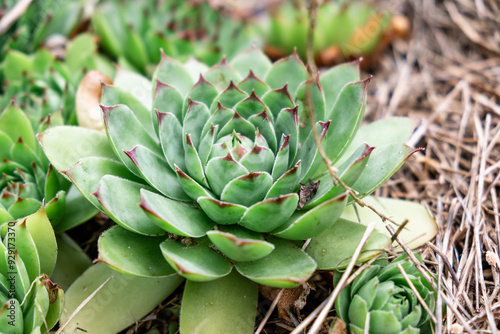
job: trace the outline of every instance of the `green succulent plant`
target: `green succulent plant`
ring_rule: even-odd
[[[57,231],[66,230],[90,218],[97,212],[66,179],[51,167],[36,139],[35,135],[51,126],[67,124],[76,124],[75,105],[74,98],[78,82],[84,73],[80,66],[107,68],[97,66],[95,55],[96,46],[90,35],[82,35],[69,44],[65,62],[59,61],[44,48],[31,55],[27,55],[18,51],[10,50],[1,64],[0,71],[3,77],[3,93],[0,98],[0,156],[0,224],[24,217],[37,211],[44,201],[46,212]]]
[[[342,290],[335,302],[335,308],[339,317],[348,324],[350,333],[394,334],[399,333],[433,333],[430,316],[420,303],[417,297],[399,269],[397,265],[400,264],[414,286],[431,311],[435,311],[437,293],[412,263],[406,254],[394,259],[389,265],[387,259],[376,260],[370,267],[366,269],[348,286]],[[337,271],[334,275],[334,282],[336,285],[342,274]],[[415,254],[418,258],[421,262],[420,254]]]
[[[0,50],[11,49],[29,53],[34,52],[42,45],[44,45],[51,36],[59,35],[68,38],[71,34],[83,20],[84,12],[84,1],[76,0],[67,0],[63,1],[55,0],[38,0],[32,2],[22,16],[6,31],[0,35]],[[5,0],[0,7],[7,13],[19,2],[15,0]]]
[[[236,54],[251,46],[257,37],[255,25],[244,24],[223,15],[214,9],[205,1],[164,1],[160,2],[152,0],[130,1],[123,1],[114,0],[102,2],[98,5],[92,16],[92,26],[96,34],[101,40],[100,45],[104,51],[119,61],[120,66],[132,68],[145,74],[151,75],[160,59],[160,48],[170,57],[183,58],[193,56],[207,63],[212,64],[218,61],[222,55],[232,58]]]
[[[57,322],[62,312],[64,296],[63,290],[56,284],[51,281],[47,275],[51,273],[56,261],[57,250],[55,234],[43,208],[28,217],[15,221],[10,222],[2,228],[4,238],[0,245],[0,289],[0,333],[44,333],[51,329]]]
[[[413,122],[403,118],[390,118],[358,129],[363,118],[368,80],[360,80],[358,62],[341,65],[324,72],[317,81],[309,81],[306,68],[296,53],[273,64],[259,49],[251,48],[228,63],[225,59],[210,69],[191,62],[184,65],[164,55],[154,74],[152,98],[123,78],[113,86],[104,86],[101,100],[106,133],[78,127],[53,127],[40,135],[39,140],[47,155],[56,168],[67,176],[89,201],[109,215],[118,225],[103,233],[99,240],[99,260],[124,273],[148,277],[166,276],[176,273],[188,279],[181,314],[181,332],[194,332],[196,319],[185,315],[195,312],[205,290],[208,305],[222,305],[212,300],[222,298],[226,303],[228,287],[247,286],[244,297],[236,287],[235,298],[243,298],[249,309],[255,309],[257,293],[255,282],[276,287],[291,287],[304,284],[317,268],[316,260],[297,246],[297,242],[320,235],[340,222],[342,228],[335,235],[345,243],[347,251],[337,254],[341,260],[351,256],[364,230],[363,225],[338,219],[351,199],[342,185],[333,183],[316,146],[309,117],[309,106],[313,107],[322,147],[343,182],[357,191],[360,197],[370,194],[394,173],[415,150],[403,144],[413,129]],[[235,307],[236,316],[248,319],[238,332],[245,333],[253,328],[252,312]],[[215,307],[207,312],[208,322],[227,322],[230,316]],[[389,239],[375,232],[373,250],[388,247]],[[364,142],[377,144],[375,149]]]
[[[343,1],[325,1],[317,10],[317,27],[314,38],[314,55],[318,62],[325,63],[330,63],[334,60],[346,60],[353,56],[357,57],[370,54],[376,49],[389,26],[392,15],[389,11],[379,12],[371,3],[364,1],[347,2]],[[308,13],[303,1],[290,1],[279,7],[271,16],[271,21],[266,45],[270,53],[285,55],[291,53],[295,48],[302,59],[306,59],[306,43],[309,24]]]

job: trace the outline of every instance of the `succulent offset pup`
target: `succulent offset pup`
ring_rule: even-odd
[[[56,324],[63,309],[64,294],[61,288],[50,280],[47,274],[51,273],[55,265],[57,252],[56,238],[49,221],[42,207],[42,209],[27,217],[16,221],[9,222],[3,230],[5,234],[4,241],[0,243],[1,260],[0,265],[0,284],[1,288],[0,297],[1,304],[0,313],[0,332],[16,334],[29,333],[45,333]]]
[[[354,1],[350,2],[336,1],[325,1],[318,7],[317,18],[317,28],[314,37],[315,42],[314,55],[317,62],[325,66],[335,64],[350,59],[362,56],[366,58],[362,65],[369,65],[365,62],[379,53],[397,36],[403,37],[406,32],[404,27],[398,28],[398,23],[402,24],[406,23],[405,18],[400,16],[394,18],[389,10],[378,10],[373,3],[366,1]],[[308,13],[304,1],[288,1],[277,8],[271,16],[270,28],[267,35],[266,52],[273,58],[289,54],[296,47],[301,58],[306,60],[306,47],[307,33],[309,25]]]
[[[273,64],[260,50],[253,48],[238,55],[229,64],[224,60],[210,69],[191,63],[184,65],[164,55],[154,74],[152,95],[142,94],[129,82],[104,87],[101,101],[106,133],[78,127],[54,127],[41,134],[39,139],[50,161],[71,180],[87,199],[110,216],[118,225],[103,233],[99,240],[100,259],[119,271],[141,276],[164,276],[176,272],[192,282],[208,282],[226,276],[233,280],[245,278],[258,283],[278,287],[292,287],[305,283],[317,267],[314,259],[297,246],[297,241],[313,238],[334,225],[351,199],[342,185],[333,182],[315,143],[312,126],[316,128],[322,147],[340,179],[363,197],[371,193],[394,173],[415,150],[403,144],[414,125],[405,118],[395,118],[375,123],[358,131],[364,112],[368,79],[360,80],[358,62],[337,66],[323,73],[317,81],[309,81],[306,68],[296,53]],[[315,124],[311,125],[309,108],[314,108]],[[378,147],[370,147],[364,141],[374,141]],[[192,288],[190,282],[186,287],[185,297]],[[228,275],[234,266],[238,272]]]
[[[414,286],[431,311],[435,311],[437,294],[430,284],[424,279],[408,256],[405,254],[393,260],[389,265],[386,259],[377,260],[357,277],[352,283],[341,291],[335,302],[335,308],[339,317],[349,325],[349,332],[357,334],[366,332],[375,334],[418,333],[433,333],[430,316],[418,300],[416,295],[397,266],[400,264]],[[334,282],[336,285],[341,276],[341,272],[335,272]],[[421,261],[419,254],[415,254],[419,259]]]

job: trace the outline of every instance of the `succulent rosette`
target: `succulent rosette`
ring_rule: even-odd
[[[234,265],[240,274],[256,282],[273,286],[290,287],[306,282],[316,268],[316,262],[290,240],[303,240],[314,237],[335,223],[351,199],[341,184],[334,184],[316,147],[308,107],[314,107],[315,126],[323,148],[342,181],[357,191],[360,198],[372,192],[396,171],[415,150],[403,144],[414,125],[405,118],[395,118],[372,124],[356,134],[363,115],[368,79],[359,80],[358,62],[332,68],[321,75],[318,81],[309,81],[305,66],[295,53],[273,64],[260,50],[253,48],[234,58],[229,65],[225,60],[200,74],[200,64],[183,64],[164,56],[155,72],[152,97],[129,92],[117,86],[104,86],[101,100],[106,133],[75,127],[54,127],[40,135],[39,139],[50,161],[71,180],[87,199],[119,224],[100,237],[100,259],[119,270],[140,275],[160,275],[175,272],[193,281],[207,281],[226,276]],[[116,257],[120,249],[145,244],[156,255],[137,254],[126,260]],[[388,127],[396,127],[392,135],[380,136]],[[367,139],[381,145],[375,149],[364,143]],[[161,265],[155,261],[162,258],[167,261]],[[134,86],[129,82],[122,87]]]
[[[32,215],[17,221],[10,222],[1,230],[5,236],[0,245],[0,296],[0,333],[44,333],[51,329],[57,322],[63,310],[63,304],[64,294],[61,288],[50,280],[48,276],[52,271],[56,262],[57,248],[55,234],[43,208]]]
[[[36,133],[43,131],[49,127],[66,124],[76,124],[76,118],[74,98],[78,81],[84,74],[80,66],[97,67],[98,62],[95,57],[96,44],[90,35],[81,35],[69,44],[65,62],[57,60],[49,51],[42,49],[31,55],[13,50],[8,51],[6,57],[1,64],[0,71],[3,77],[4,92],[0,97],[0,224],[27,216],[37,211],[43,203],[47,214],[57,231],[62,231],[79,224],[92,217],[97,212],[66,179],[53,169],[36,139]]]
[[[326,1],[318,7],[317,18],[317,27],[314,38],[315,43],[314,52],[316,60],[322,64],[338,63],[349,58],[369,55],[380,47],[385,33],[389,32],[392,14],[389,10],[380,11],[371,3],[364,1],[343,2],[335,1]],[[266,46],[266,50],[271,55],[280,57],[292,52],[295,46],[302,59],[306,59],[306,47],[307,33],[309,25],[307,8],[302,1],[290,1],[279,7],[272,13]]]
[[[431,312],[435,311],[437,293],[428,282],[421,275],[414,264],[406,254],[395,259],[390,263],[385,259],[375,261],[369,268],[365,270],[348,286],[342,290],[335,302],[335,308],[339,317],[348,324],[350,333],[371,333],[375,334],[408,333],[432,333],[430,317],[419,301],[416,295],[399,269],[397,264],[401,265],[406,274],[420,296],[425,301]],[[335,272],[334,281],[335,285],[341,277],[341,273]],[[416,254],[420,261],[420,255]]]

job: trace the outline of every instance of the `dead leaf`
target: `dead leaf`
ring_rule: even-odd
[[[101,99],[102,83],[107,84],[111,84],[114,82],[110,78],[98,71],[92,70],[85,75],[78,87],[75,100],[76,104],[77,119],[80,126],[94,129],[104,131],[104,123],[101,116],[100,99]]]

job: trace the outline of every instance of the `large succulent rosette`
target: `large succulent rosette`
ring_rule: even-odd
[[[240,274],[256,282],[273,286],[290,287],[306,282],[316,268],[316,262],[293,242],[315,237],[335,223],[351,199],[341,185],[333,182],[315,143],[312,127],[316,128],[323,149],[343,182],[358,191],[360,198],[372,192],[396,171],[415,150],[403,144],[412,128],[412,123],[400,117],[372,124],[357,134],[363,115],[368,79],[360,80],[358,63],[345,64],[323,72],[318,81],[309,81],[306,68],[295,53],[273,64],[260,50],[253,48],[235,57],[229,64],[224,60],[210,69],[198,63],[183,64],[164,56],[154,74],[152,95],[146,94],[132,82],[120,82],[120,86],[104,86],[101,100],[106,133],[75,127],[55,127],[38,136],[47,155],[58,170],[62,171],[93,204],[105,212],[119,225],[105,232],[99,240],[100,259],[119,270],[136,275],[166,275],[174,271],[192,281],[207,281],[228,275],[234,265]],[[308,109],[313,107],[316,123],[312,126]],[[367,145],[364,141],[373,141],[377,148]]]
[[[424,300],[431,312],[435,311],[437,294],[433,288],[419,272],[414,264],[406,254],[394,259],[389,265],[386,259],[378,260],[365,270],[348,286],[342,290],[335,302],[335,308],[339,317],[348,324],[350,333],[394,334],[399,333],[411,334],[426,333],[432,333],[430,316],[422,306],[417,296],[399,269],[398,264],[400,265],[420,296]],[[341,277],[341,273],[335,272],[334,281],[335,285]],[[416,254],[420,261],[420,255]]]

